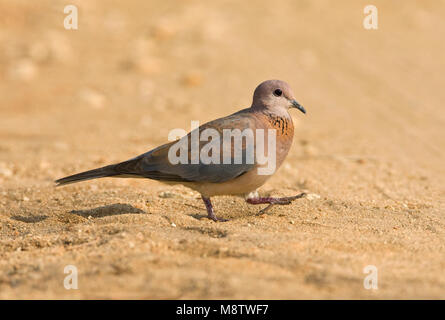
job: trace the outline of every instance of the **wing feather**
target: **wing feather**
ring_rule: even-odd
[[[255,163],[246,163],[246,159],[247,141],[243,141],[242,145],[238,146],[243,156],[243,160],[241,164],[234,164],[234,151],[235,145],[231,144],[231,164],[223,164],[221,151],[220,164],[205,164],[201,161],[197,164],[172,164],[168,159],[169,149],[178,141],[174,141],[163,145],[133,159],[116,165],[116,171],[125,174],[140,176],[156,180],[176,182],[211,182],[215,183],[228,181],[242,175],[251,170],[255,167]],[[220,150],[222,150],[222,142],[223,130],[237,128],[241,130],[255,127],[255,120],[246,109],[227,117],[218,119],[204,124],[197,129],[200,133],[205,129],[211,128],[216,130],[221,135],[220,144]],[[191,132],[181,139],[188,139],[188,158],[190,161],[191,155]],[[200,151],[207,142],[205,141],[199,144]]]

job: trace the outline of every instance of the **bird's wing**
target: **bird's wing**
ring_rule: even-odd
[[[179,140],[165,144],[148,152],[128,161],[116,165],[115,170],[122,174],[126,174],[146,177],[151,179],[176,182],[209,182],[218,183],[227,181],[235,178],[253,169],[256,165],[252,161],[246,162],[246,153],[255,147],[244,138],[241,144],[237,146],[233,143],[229,145],[231,149],[230,156],[230,163],[223,164],[223,153],[222,149],[223,137],[223,130],[236,128],[242,131],[247,128],[254,130],[256,122],[255,118],[248,112],[243,110],[227,117],[214,120],[203,125],[198,128],[200,134],[206,129],[214,129],[220,136],[219,156],[220,160],[219,164],[212,163],[208,164],[204,164],[201,157],[198,164],[194,164],[190,163],[192,150],[191,145],[192,135],[193,131]],[[172,164],[169,159],[169,149],[180,141],[185,142],[188,161],[186,165],[185,163]],[[240,164],[234,164],[235,149],[242,154],[242,160]],[[199,142],[199,148],[198,148],[200,155],[202,149],[210,140]],[[187,139],[186,143],[183,139]]]

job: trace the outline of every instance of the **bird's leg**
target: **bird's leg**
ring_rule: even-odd
[[[269,210],[272,206],[276,204],[281,205],[287,205],[291,203],[294,200],[304,197],[307,193],[301,193],[295,196],[278,198],[272,197],[265,197],[247,198],[246,201],[247,203],[255,205],[262,204],[268,204],[270,205],[263,209],[258,213],[262,214]]]
[[[207,210],[208,216],[206,217],[216,222],[221,221],[219,222],[223,222],[228,221],[228,220],[220,218],[217,217],[214,212],[212,204],[210,200],[210,198],[207,198],[203,196],[201,196],[204,202]]]

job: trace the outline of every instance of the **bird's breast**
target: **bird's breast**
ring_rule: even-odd
[[[277,136],[282,136],[293,137],[294,130],[292,120],[293,119],[281,116],[269,116],[268,119],[269,125],[270,123],[271,128],[276,129]]]

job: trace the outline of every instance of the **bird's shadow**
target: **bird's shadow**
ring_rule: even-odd
[[[206,218],[207,216],[206,214],[202,214],[196,213],[198,214],[192,213],[188,214],[186,214],[198,220],[200,220]],[[206,212],[205,211],[206,209],[198,206],[189,204],[184,204],[187,206],[198,210]]]
[[[26,223],[37,223],[42,221],[48,218],[49,217],[45,215],[29,216],[19,215],[16,215],[11,217],[11,219],[18,221],[20,221]]]
[[[131,213],[137,214],[141,214],[146,213],[142,210],[127,204],[116,203],[116,204],[107,205],[85,210],[73,210],[69,212],[86,218],[90,217],[94,218],[98,218],[108,216],[119,215]]]

